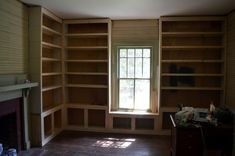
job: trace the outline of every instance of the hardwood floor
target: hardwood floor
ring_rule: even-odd
[[[23,151],[19,153],[19,156],[170,156],[170,137],[168,136],[129,135],[125,134],[115,134],[97,133],[77,132],[65,131],[43,147],[41,148],[33,148],[27,151]]]

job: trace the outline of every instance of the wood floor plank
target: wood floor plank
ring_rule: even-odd
[[[98,133],[79,132],[65,131],[43,147],[41,148],[33,148],[27,151],[23,151],[19,153],[19,156],[170,156],[170,136],[162,136],[140,135],[114,134]]]

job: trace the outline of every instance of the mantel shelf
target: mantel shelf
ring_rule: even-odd
[[[14,84],[2,86],[0,86],[0,92],[7,92],[17,90],[21,90],[22,89],[34,87],[38,86],[38,83],[34,82],[35,83],[28,83],[18,84]]]

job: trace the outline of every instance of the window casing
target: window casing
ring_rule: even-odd
[[[144,46],[145,47],[119,47],[117,54],[117,86],[118,90],[117,91],[117,106],[119,111],[151,111],[151,106],[152,74],[152,48]]]

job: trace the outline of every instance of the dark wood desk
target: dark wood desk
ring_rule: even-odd
[[[171,132],[171,155],[174,156],[204,156],[205,153],[209,153],[208,151],[216,150],[222,156],[232,156],[233,136],[233,125],[231,124],[228,125],[222,124],[215,126],[207,124],[203,124],[200,128],[193,123],[186,126],[177,125],[174,120],[173,116],[170,116],[172,125]]]

